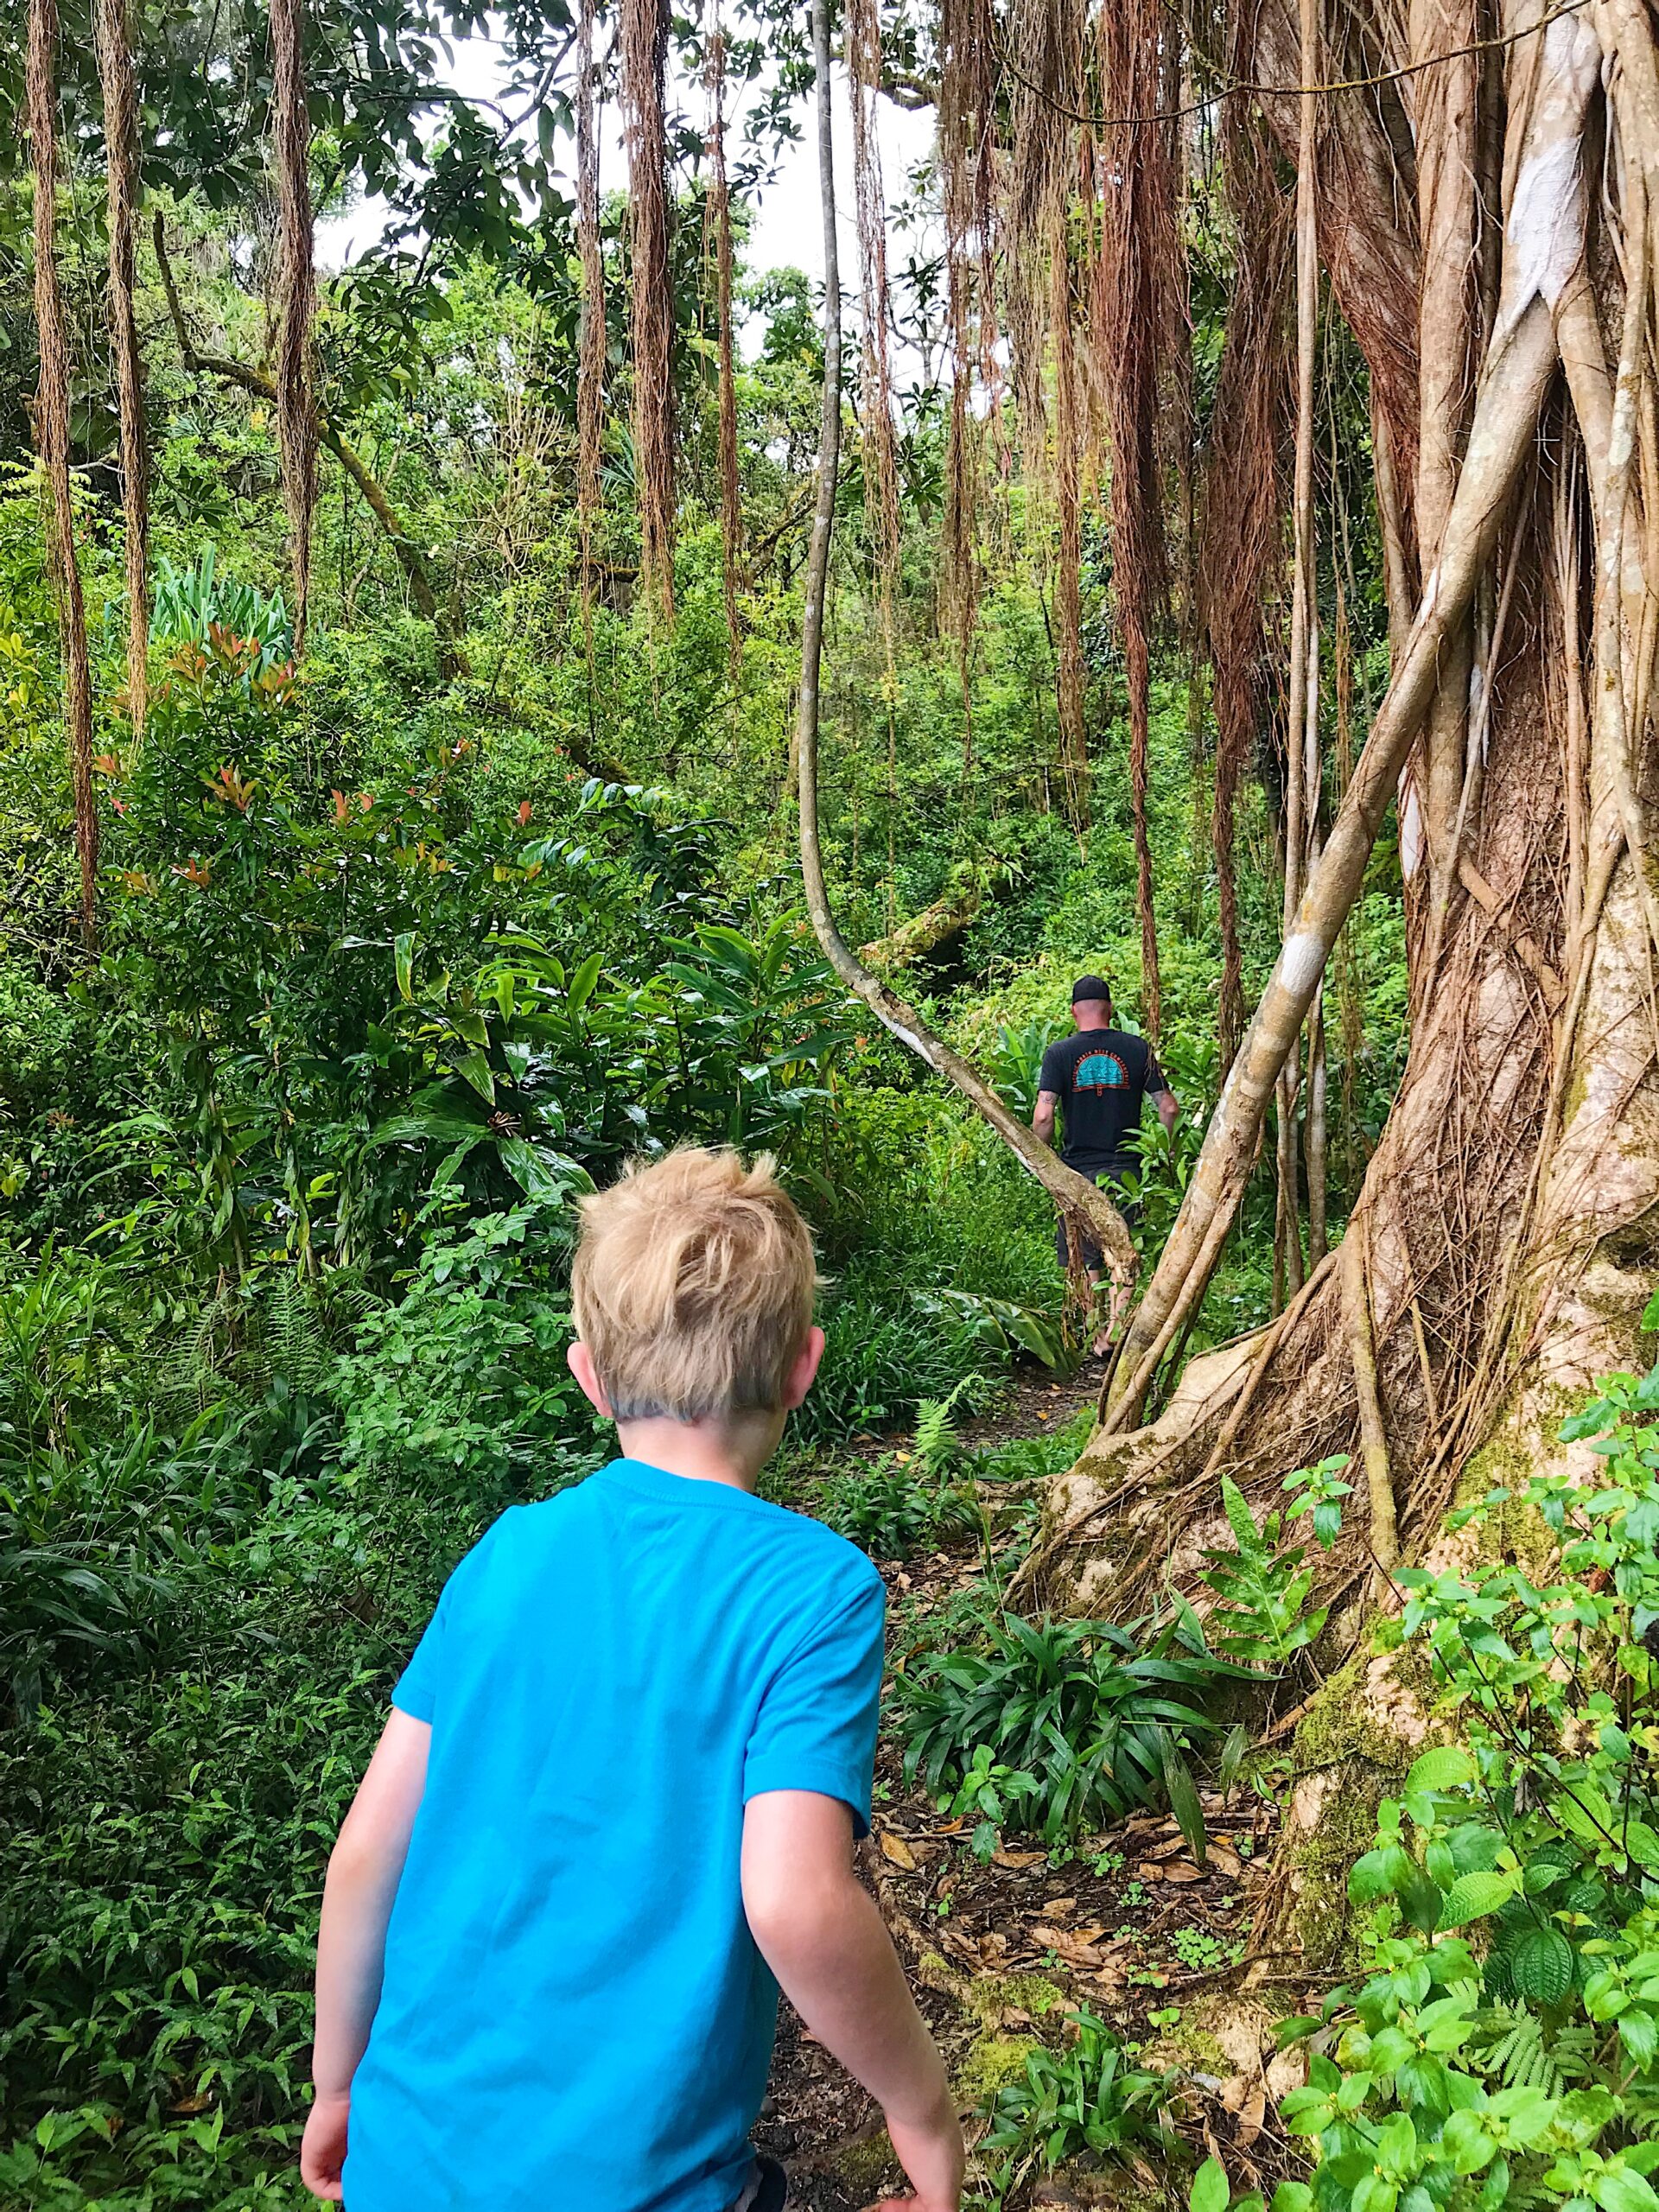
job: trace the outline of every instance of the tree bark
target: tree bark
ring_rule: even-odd
[[[1329,1595],[1364,1594],[1393,1557],[1431,1557],[1458,1483],[1484,1484],[1484,1455],[1552,1459],[1564,1397],[1632,1358],[1653,1264],[1652,1217],[1659,1211],[1659,1101],[1651,964],[1657,923],[1646,874],[1657,800],[1634,764],[1650,747],[1653,664],[1659,613],[1645,455],[1654,450],[1647,178],[1659,149],[1659,83],[1651,27],[1630,9],[1553,16],[1530,0],[1506,55],[1509,82],[1504,263],[1493,302],[1459,294],[1485,345],[1466,444],[1396,669],[1207,1139],[1190,1200],[1127,1340],[1113,1413],[1072,1472],[1055,1484],[1027,1593],[1088,1608],[1131,1608],[1160,1580],[1193,1574],[1217,1529],[1215,1479],[1224,1469],[1271,1506],[1286,1474],[1332,1452],[1354,1454],[1365,1478],[1328,1573]],[[1432,714],[1449,646],[1460,633],[1479,672],[1451,821],[1452,887],[1420,994],[1406,1075],[1367,1174],[1336,1274],[1318,1269],[1303,1299],[1268,1332],[1192,1363],[1154,1427],[1130,1425],[1154,1345],[1167,1341],[1217,1252],[1279,1066],[1305,1014],[1408,752]],[[1396,575],[1420,531],[1414,482],[1393,486]],[[1618,191],[1592,207],[1605,160]],[[1577,623],[1580,577],[1591,583],[1590,621]]]

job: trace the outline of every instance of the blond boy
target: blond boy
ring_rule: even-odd
[[[301,2152],[306,2183],[359,2212],[766,2212],[784,2201],[782,2177],[747,2142],[766,2085],[780,1984],[811,2031],[879,2100],[921,2212],[958,2212],[963,2145],[942,2068],[877,1912],[853,1875],[853,1839],[868,1827],[882,1649],[883,1586],[864,1557],[821,1525],[758,1498],[754,1483],[814,1379],[824,1339],[811,1320],[816,1269],[810,1233],[764,1159],[747,1170],[734,1153],[680,1150],[587,1201],[574,1279],[573,1373],[601,1415],[617,1421],[622,1458],[571,1491],[503,1516],[457,1569],[392,1700],[394,1709],[330,1860],[318,1951],[315,2098]]]

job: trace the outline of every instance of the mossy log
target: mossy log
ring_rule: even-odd
[[[956,939],[978,916],[984,902],[984,880],[976,873],[950,885],[938,899],[887,934],[861,947],[859,957],[870,968],[885,972],[910,966]]]

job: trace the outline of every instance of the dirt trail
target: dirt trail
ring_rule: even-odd
[[[1067,2013],[1086,2006],[1127,2041],[1144,2044],[1198,2074],[1205,2131],[1226,2147],[1248,2151],[1264,2120],[1259,2089],[1221,2049],[1180,2050],[1182,2006],[1224,1982],[1246,1944],[1256,1886],[1266,1877],[1274,1810],[1252,1792],[1204,1798],[1210,1842],[1207,1867],[1195,1865],[1172,1818],[1149,1811],[1054,1855],[1014,1841],[983,1866],[968,1847],[972,1822],[947,1819],[922,1790],[906,1788],[893,1730],[885,1725],[878,1759],[874,1833],[861,1849],[861,1872],[882,1909],[955,2081],[964,2113],[1022,2072],[1033,2042],[1064,2042]],[[791,2170],[791,2204],[809,2212],[856,2212],[902,2183],[876,2109],[784,2004],[770,2088],[755,2140]],[[1062,1385],[1028,1378],[995,1416],[963,1427],[969,1446],[1000,1443],[1060,1427],[1098,1391],[1097,1369]],[[903,1611],[911,1635],[979,1573],[979,1554],[969,1541],[901,1566],[882,1562],[896,1616]],[[1121,2167],[1027,2185],[1009,2199],[1010,2208],[1098,2202],[1128,2178],[1156,2187],[1165,2178],[1145,2168],[1131,2177]]]

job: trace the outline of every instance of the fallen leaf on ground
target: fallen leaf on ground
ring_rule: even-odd
[[[1073,1897],[1060,1897],[1046,1899],[1043,1909],[1046,1916],[1054,1919],[1065,1918],[1076,1910],[1077,1900]]]
[[[1190,1860],[1176,1860],[1165,1866],[1162,1871],[1164,1879],[1175,1885],[1186,1885],[1202,1881],[1205,1878],[1198,1867]]]
[[[1044,1863],[1048,1856],[1045,1851],[1010,1851],[1000,1848],[993,1853],[992,1863],[1007,1869],[1022,1870]]]
[[[906,1871],[917,1871],[918,1860],[908,1842],[902,1837],[886,1830],[878,1832],[878,1840],[882,1854],[892,1863]]]

